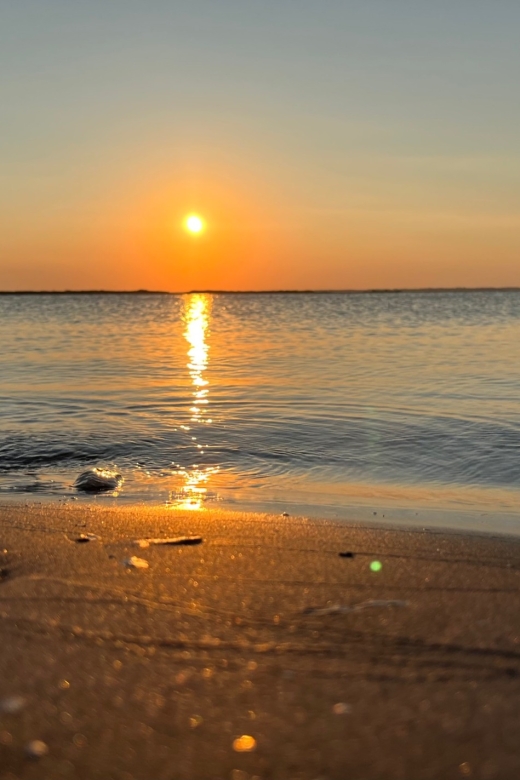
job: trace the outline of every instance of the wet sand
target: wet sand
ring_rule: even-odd
[[[350,525],[293,518],[213,512],[179,512],[138,507],[117,510],[70,504],[40,506],[0,506],[0,709],[0,778],[113,778],[118,780],[267,779],[279,780],[425,778],[518,778],[520,769],[520,538]],[[137,538],[202,535],[202,544],[136,546]],[[26,745],[33,740],[43,740],[49,752],[38,759],[27,757]],[[130,568],[123,563],[133,555],[147,561],[149,568]],[[94,534],[97,538],[77,543],[79,534]]]

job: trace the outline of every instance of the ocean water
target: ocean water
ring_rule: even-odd
[[[84,468],[99,465],[116,468],[125,479],[115,494],[79,499],[109,503],[148,502],[186,509],[236,508],[342,518],[520,531],[520,292],[511,291],[267,294],[146,294],[0,295],[0,500],[69,500],[77,495],[72,482]]]

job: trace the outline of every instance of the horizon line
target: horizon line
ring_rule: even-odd
[[[0,290],[0,295],[122,295],[135,295],[139,294],[158,295],[171,295],[176,296],[198,294],[254,295],[283,294],[360,294],[379,293],[383,294],[396,293],[426,292],[428,293],[494,291],[498,292],[515,291],[520,291],[520,286],[503,286],[495,287],[489,286],[475,287],[460,286],[456,287],[434,287],[388,288],[336,289],[332,288],[322,289],[290,289],[235,290],[217,289],[197,289],[182,291],[150,290],[146,289],[124,290],[101,289],[55,290]]]

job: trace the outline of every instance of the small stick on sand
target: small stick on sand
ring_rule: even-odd
[[[200,536],[179,536],[181,537],[165,538],[151,538],[136,540],[136,544],[141,548],[145,548],[151,545],[197,545],[203,542],[203,538]]]

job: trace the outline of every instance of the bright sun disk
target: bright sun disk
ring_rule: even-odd
[[[197,215],[193,214],[186,217],[185,225],[188,231],[195,234],[199,233],[203,230],[204,226],[204,221]]]

